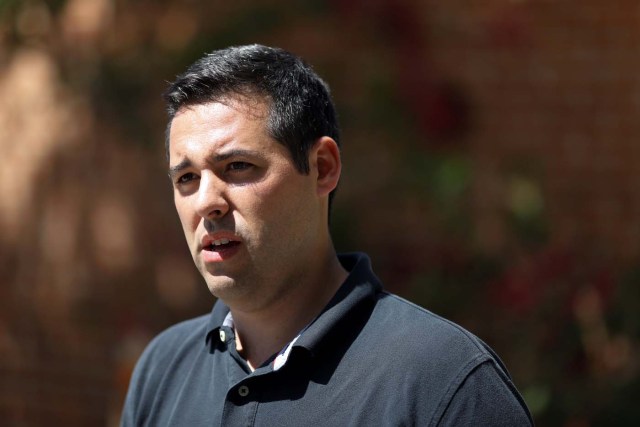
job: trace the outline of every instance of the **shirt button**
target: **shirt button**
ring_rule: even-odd
[[[242,397],[246,397],[249,393],[249,389],[247,386],[243,385],[238,388],[238,394]]]
[[[226,334],[224,330],[220,330],[219,333],[219,337],[221,342],[225,342],[226,340]]]

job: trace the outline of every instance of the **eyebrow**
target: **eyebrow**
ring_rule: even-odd
[[[237,149],[233,149],[219,154],[218,154],[213,158],[215,162],[223,161],[233,157],[261,157],[261,152],[255,150]]]
[[[235,149],[234,149],[218,154],[213,157],[213,162],[219,162],[227,160],[234,157],[261,157],[261,152],[255,150]],[[172,177],[184,170],[192,166],[192,162],[188,159],[185,159],[176,165],[169,167],[168,171],[168,175]]]
[[[177,164],[177,165],[169,167],[168,172],[169,177],[173,178],[174,176],[185,169],[189,168],[192,164],[190,160],[186,159],[184,159],[184,160]]]

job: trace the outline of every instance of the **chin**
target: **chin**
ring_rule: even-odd
[[[234,279],[226,276],[215,276],[207,275],[210,277],[206,277],[207,286],[212,295],[217,298],[225,300],[241,292]]]

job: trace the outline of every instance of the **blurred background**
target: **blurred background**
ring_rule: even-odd
[[[4,426],[116,426],[133,364],[151,337],[172,323],[210,311],[213,300],[193,266],[172,203],[163,147],[165,115],[160,94],[174,77],[208,50],[253,42],[284,47],[306,58],[332,87],[343,128],[344,175],[334,206],[333,232],[340,251],[362,250],[371,254],[376,272],[391,290],[457,322],[486,340],[503,357],[539,426],[640,425],[640,143],[640,3],[634,1],[462,0],[313,0],[305,2],[266,0],[207,1],[147,0],[0,0],[0,423]]]

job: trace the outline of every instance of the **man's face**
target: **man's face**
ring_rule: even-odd
[[[257,309],[285,293],[288,287],[295,286],[301,281],[316,256],[318,236],[327,227],[322,214],[323,208],[316,190],[314,174],[304,175],[298,172],[286,147],[269,137],[266,130],[267,106],[260,102],[244,103],[232,100],[224,103],[210,103],[181,109],[173,120],[170,131],[170,175],[173,183],[175,204],[194,262],[206,281],[211,292],[229,304],[240,304],[246,309]]]

